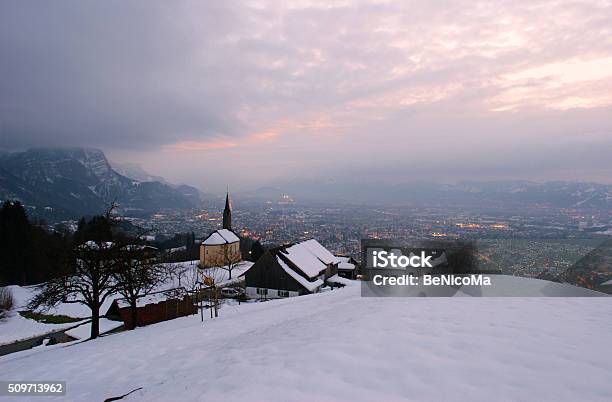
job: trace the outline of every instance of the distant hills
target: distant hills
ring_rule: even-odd
[[[0,152],[0,200],[19,199],[36,215],[50,219],[71,218],[103,212],[114,199],[123,211],[131,215],[146,214],[165,209],[190,208],[201,205],[203,199],[218,201],[216,196],[203,194],[192,186],[171,184],[161,177],[151,175],[135,164],[111,164],[99,149],[73,148],[55,149],[39,148],[20,152]],[[237,199],[247,199],[285,202],[284,194],[299,202],[315,202],[370,205],[484,208],[496,208],[510,211],[516,208],[532,207],[573,208],[583,210],[608,211],[612,209],[612,185],[580,182],[554,182],[538,183],[527,181],[464,182],[453,184],[441,184],[425,181],[394,183],[360,181],[355,179],[334,180],[295,179],[275,187],[262,187],[254,191],[233,193]]]
[[[196,206],[200,203],[199,191],[194,187],[183,185],[175,186],[158,177],[146,177],[145,171],[139,172],[141,176],[129,177],[130,172],[126,170],[121,174],[111,166],[103,152],[97,149],[74,148],[64,149],[55,149],[39,148],[26,151],[0,154],[0,200],[19,199],[39,216],[49,218],[63,218],[102,213],[112,201],[116,201],[122,210],[134,213],[146,213],[168,208],[188,208]]]
[[[541,183],[526,181],[511,181],[463,182],[452,184],[441,184],[425,181],[418,181],[394,184],[349,180],[297,180],[275,187],[262,187],[250,193],[240,193],[241,198],[278,200],[284,193],[299,201],[330,201],[374,205],[404,205],[440,207],[458,206],[463,207],[477,207],[518,208],[539,206],[548,207],[606,211],[612,209],[612,185],[595,183],[558,181]]]

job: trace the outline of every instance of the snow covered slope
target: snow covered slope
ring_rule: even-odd
[[[38,291],[37,286],[20,286],[14,285],[8,287],[12,293],[15,300],[15,307],[8,318],[0,321],[0,346],[17,341],[54,332],[75,326],[78,323],[56,324],[47,324],[23,317],[17,312],[27,310],[27,305],[30,300]],[[91,311],[87,306],[77,303],[60,303],[56,307],[41,311],[51,315],[64,315],[69,317],[86,319],[91,317]],[[222,270],[214,275],[220,286],[229,286],[242,280],[239,276],[252,266],[252,262],[244,261],[235,265],[230,281],[228,271]],[[184,276],[185,281],[193,277],[199,260],[169,264],[185,271]],[[160,291],[175,287],[184,286],[190,287],[185,283],[180,284],[175,277],[166,281],[158,286],[157,290]],[[123,297],[117,294],[109,296],[102,305],[99,311],[102,315],[106,314],[114,299]],[[77,338],[82,339],[84,333],[88,331],[89,325],[79,327],[78,332],[73,332],[69,335],[78,334]],[[110,322],[100,326],[103,332],[114,329],[118,324]],[[205,275],[211,270],[204,270]]]
[[[67,400],[90,401],[122,395],[141,386],[124,400],[169,401],[331,401],[340,400],[361,401],[440,400],[495,401],[517,400],[558,401],[612,400],[612,352],[609,343],[612,332],[612,298],[361,298],[359,286],[348,286],[334,291],[276,301],[223,307],[220,318],[201,323],[198,316],[185,317],[61,348],[52,348],[22,357],[0,356],[0,369],[4,380],[67,380]]]

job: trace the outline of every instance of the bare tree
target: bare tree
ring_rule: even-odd
[[[225,270],[223,266],[219,264],[214,264],[213,266],[206,268],[202,269],[203,282],[207,287],[208,294],[211,310],[211,319],[213,316],[214,311],[214,317],[218,317],[219,303],[219,291],[221,285],[225,279]]]
[[[75,235],[76,244],[73,249],[75,268],[72,274],[54,279],[39,286],[40,292],[29,302],[29,308],[33,310],[41,308],[48,309],[60,303],[77,303],[85,305],[91,310],[91,339],[99,337],[99,330],[100,308],[106,299],[116,292],[116,282],[113,277],[117,266],[117,245],[113,241],[113,227],[116,221],[112,214],[117,205],[113,202],[104,215],[94,217],[88,222],[82,221]]]
[[[50,308],[60,303],[78,303],[86,305],[91,311],[91,329],[90,340],[99,336],[99,328],[100,308],[106,299],[116,291],[114,276],[116,265],[116,248],[114,243],[106,241],[95,241],[91,240],[75,247],[76,265],[74,274],[54,279],[40,286],[40,292],[29,302],[29,308],[33,309],[44,308]]]
[[[198,266],[193,265],[175,264],[166,264],[166,271],[169,277],[173,279],[179,288],[184,288],[193,298],[199,302],[203,299],[203,295],[200,288],[203,281],[202,269]]]
[[[232,279],[232,272],[237,266],[241,261],[241,257],[240,253],[231,253],[227,245],[223,249],[223,253],[218,262],[216,260],[214,265],[218,265],[222,269],[228,272],[228,279]]]
[[[128,241],[117,249],[117,268],[114,272],[115,287],[117,292],[123,296],[130,306],[132,327],[127,329],[132,329],[136,327],[138,322],[138,315],[137,302],[139,298],[149,295],[166,277],[159,262],[156,248]]]
[[[195,266],[191,266],[185,267],[183,265],[182,269],[184,270],[185,277],[184,286],[187,290],[191,292],[195,292],[198,288],[202,281],[203,280],[202,271],[199,267]]]

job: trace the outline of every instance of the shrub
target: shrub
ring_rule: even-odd
[[[0,287],[0,318],[3,318],[8,315],[9,311],[13,308],[14,302],[13,298],[12,293],[9,289],[5,287]]]

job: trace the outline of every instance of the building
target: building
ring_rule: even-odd
[[[226,201],[223,216],[223,228],[215,231],[202,241],[200,248],[200,266],[205,268],[217,266],[224,266],[237,263],[241,261],[240,240],[238,236],[232,231],[231,224],[231,208],[229,200],[229,194],[226,194]]]
[[[142,326],[197,313],[197,308],[184,288],[174,288],[152,293],[137,300],[137,325],[134,325],[133,321],[131,308],[129,302],[125,299],[115,299],[106,314],[107,318],[123,320],[125,329],[132,329],[136,326]]]
[[[335,256],[315,240],[311,239],[297,244],[283,246],[268,250],[256,263],[243,274],[245,278],[246,293],[248,297],[277,298],[289,297],[318,292],[328,278],[337,274],[339,261]]]
[[[358,273],[358,262],[354,258],[347,256],[341,256],[337,255],[336,257],[339,261],[338,266],[338,276],[349,279],[355,279]]]
[[[235,264],[241,261],[240,240],[237,235],[230,230],[226,229],[221,229],[213,232],[201,243],[200,250],[200,267],[207,268],[217,266],[225,266],[231,264]]]

